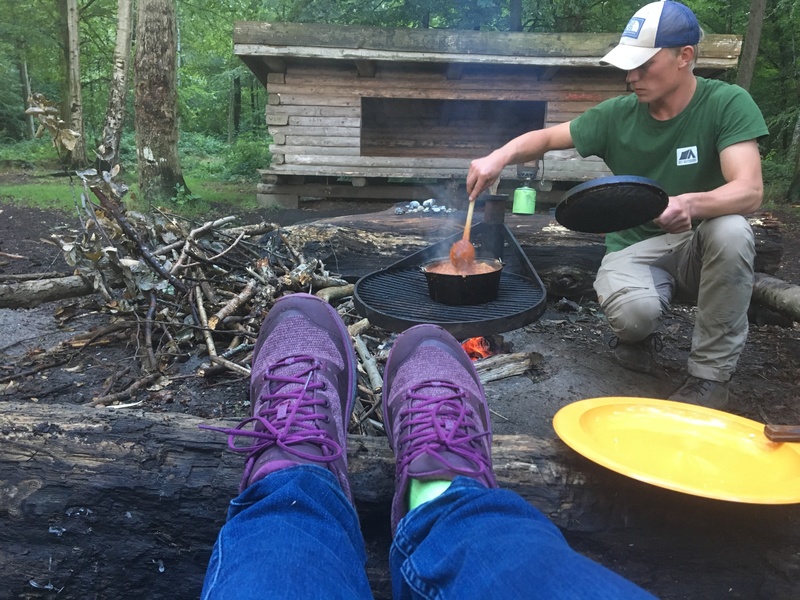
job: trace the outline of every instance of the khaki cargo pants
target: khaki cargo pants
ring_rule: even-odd
[[[602,261],[594,286],[613,332],[623,341],[639,341],[657,330],[671,301],[695,302],[698,307],[688,362],[688,373],[697,377],[718,381],[728,381],[733,373],[746,340],[748,329],[747,311],[752,293],[755,249],[753,232],[746,220],[737,214],[705,220],[693,231],[677,234],[666,234],[642,241],[620,251],[607,254]]]

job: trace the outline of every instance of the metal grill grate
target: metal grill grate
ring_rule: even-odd
[[[425,277],[420,266],[450,246],[460,235],[450,238],[413,255],[386,269],[369,274],[358,281],[354,295],[354,300],[357,310],[375,324],[388,330],[398,332],[421,323],[439,324],[457,338],[481,336],[513,330],[537,320],[545,310],[546,293],[541,282],[514,238],[503,225],[506,246],[507,262],[521,265],[523,273],[502,272],[497,300],[479,305],[454,306],[437,303],[430,298]],[[477,224],[475,233],[480,233],[481,224]]]

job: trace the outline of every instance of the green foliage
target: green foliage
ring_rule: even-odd
[[[175,187],[175,195],[171,198],[171,203],[180,206],[192,206],[198,203],[202,198],[190,191],[185,185],[177,184]]]
[[[237,138],[233,145],[227,148],[224,157],[224,175],[226,179],[231,180],[258,181],[259,177],[257,169],[264,169],[270,165],[269,139],[263,131],[260,135],[256,133],[242,135]]]
[[[178,200],[170,203],[169,209],[186,216],[201,219],[228,214],[235,214],[245,211],[256,210],[258,206],[254,185],[250,184],[219,183],[202,177],[187,176],[186,181],[192,192],[183,196],[179,195]],[[73,212],[80,197],[81,190],[79,180],[73,177],[71,186],[69,179],[63,177],[34,180],[30,183],[15,185],[5,185],[0,188],[0,204],[14,204],[46,210],[60,210],[66,212]],[[131,194],[125,197],[124,203],[129,209],[146,211],[150,208],[141,199],[137,199],[138,191],[136,184],[131,184]]]
[[[13,62],[10,53],[5,44],[0,44],[0,141],[20,140],[26,137],[24,113],[25,108],[21,94],[21,88],[17,66]]]
[[[257,170],[269,166],[270,158],[268,149],[269,138],[263,130],[259,133],[254,132],[240,135],[231,146],[218,137],[189,132],[184,132],[181,136],[179,146],[182,168],[199,176],[209,177],[222,181],[258,181]]]
[[[255,188],[252,184],[240,184],[213,180],[202,174],[184,174],[186,185],[192,192],[188,193],[180,189],[175,199],[166,206],[169,211],[176,212],[184,216],[203,220],[229,214],[236,214],[246,211],[256,210],[258,206]],[[128,208],[145,212],[151,208],[139,197],[137,184],[132,184],[131,193],[126,199],[125,203]]]
[[[56,163],[58,160],[58,156],[49,136],[44,136],[40,138],[18,142],[4,143],[0,143],[0,160],[18,161],[36,163]]]
[[[416,27],[508,30],[510,0],[258,0],[224,0],[212,3],[190,3],[177,1],[179,36],[179,108],[181,116],[181,152],[184,171],[219,180],[254,179],[257,168],[267,167],[269,158],[264,127],[265,89],[233,53],[232,34],[234,20],[313,22],[399,27]],[[19,70],[20,59],[26,59],[33,89],[58,102],[63,96],[64,69],[62,20],[54,0],[0,0],[0,145],[0,156],[24,160],[50,159],[55,155],[46,140],[16,147],[8,144],[26,137]],[[800,53],[796,52],[800,18],[797,0],[771,0],[768,5],[751,93],[767,119],[772,133],[764,146],[769,156],[765,162],[765,175],[783,181],[786,169],[791,169],[792,133],[800,104]],[[81,3],[81,45],[82,91],[88,149],[93,148],[105,115],[116,30],[116,0],[93,0]],[[523,30],[531,32],[620,32],[629,17],[648,0],[522,0]],[[683,0],[694,10],[707,33],[745,34],[750,0]],[[121,162],[128,172],[136,167],[132,97],[129,93],[128,117],[121,147]],[[240,92],[241,116],[235,132],[230,106],[236,89]],[[732,81],[736,73],[727,72],[724,77]]]
[[[179,150],[182,169],[186,172],[191,172],[203,177],[222,179],[224,172],[224,166],[222,162],[222,157],[226,150],[226,143],[216,136],[202,134],[185,131],[181,135],[179,142]]]
[[[200,216],[228,214],[258,209],[255,186],[249,183],[246,184],[214,181],[189,175],[185,177],[187,184],[199,201],[191,206],[191,210]]]
[[[787,159],[786,155],[772,152],[765,156],[762,162],[762,172],[764,183],[764,203],[772,205],[786,203],[787,192],[794,173],[794,165],[793,161]]]
[[[135,171],[137,161],[135,135],[131,127],[130,129],[123,131],[120,143],[119,154],[120,165],[127,171]]]

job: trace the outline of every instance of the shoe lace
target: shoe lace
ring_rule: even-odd
[[[423,455],[428,455],[454,473],[470,476],[491,474],[492,470],[490,459],[480,446],[480,439],[490,435],[489,431],[479,432],[475,411],[466,400],[468,393],[452,383],[440,381],[428,381],[412,386],[407,393],[408,402],[399,415],[403,428],[398,440],[398,447],[409,446],[398,460],[398,469],[402,471],[413,461]],[[471,468],[455,464],[448,458],[447,453],[464,459],[475,466]],[[437,388],[437,396],[421,392],[426,389]]]
[[[708,380],[692,376],[689,376],[683,386],[680,388],[679,393],[687,395],[688,394],[694,394],[703,395],[712,388],[715,382]]]
[[[619,344],[640,345],[653,352],[660,352],[663,348],[663,341],[661,337],[658,333],[653,333],[638,342],[628,342],[621,340],[618,336],[614,335],[609,340],[608,345],[611,349],[615,349]]]
[[[313,375],[322,365],[311,356],[300,355],[283,359],[269,366],[264,372],[263,379],[267,382],[258,398],[257,411],[254,415],[242,421],[234,428],[223,428],[201,425],[205,429],[228,434],[228,447],[235,452],[248,453],[248,458],[252,458],[275,446],[300,458],[317,462],[333,462],[342,456],[343,448],[316,424],[320,420],[329,421],[328,415],[318,413],[315,407],[328,405],[328,400],[323,397],[315,397],[312,392],[326,389],[327,383],[312,381]],[[312,454],[295,447],[303,444],[311,444],[320,448],[321,454]],[[241,437],[253,439],[250,445],[237,445],[236,440]],[[294,366],[291,375],[278,373],[284,368]],[[309,364],[298,369],[297,365],[304,362]]]

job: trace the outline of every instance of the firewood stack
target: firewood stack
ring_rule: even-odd
[[[147,215],[125,210],[122,200],[127,188],[113,181],[114,172],[98,175],[93,169],[79,174],[83,182],[81,229],[73,236],[56,236],[68,263],[99,292],[104,306],[113,317],[110,327],[78,336],[45,354],[52,354],[65,350],[124,338],[133,339],[140,365],[139,379],[123,391],[113,392],[115,381],[109,381],[91,402],[93,406],[124,405],[139,391],[169,377],[173,363],[192,352],[208,358],[197,371],[198,376],[209,378],[230,375],[249,377],[253,350],[261,323],[276,300],[284,295],[299,292],[314,293],[334,305],[350,328],[359,361],[360,380],[351,433],[382,435],[379,406],[383,382],[378,364],[386,360],[389,334],[356,315],[352,301],[353,285],[329,271],[320,259],[308,258],[294,248],[277,224],[265,222],[248,226],[235,226],[235,217],[229,216],[199,224],[155,207]]]

